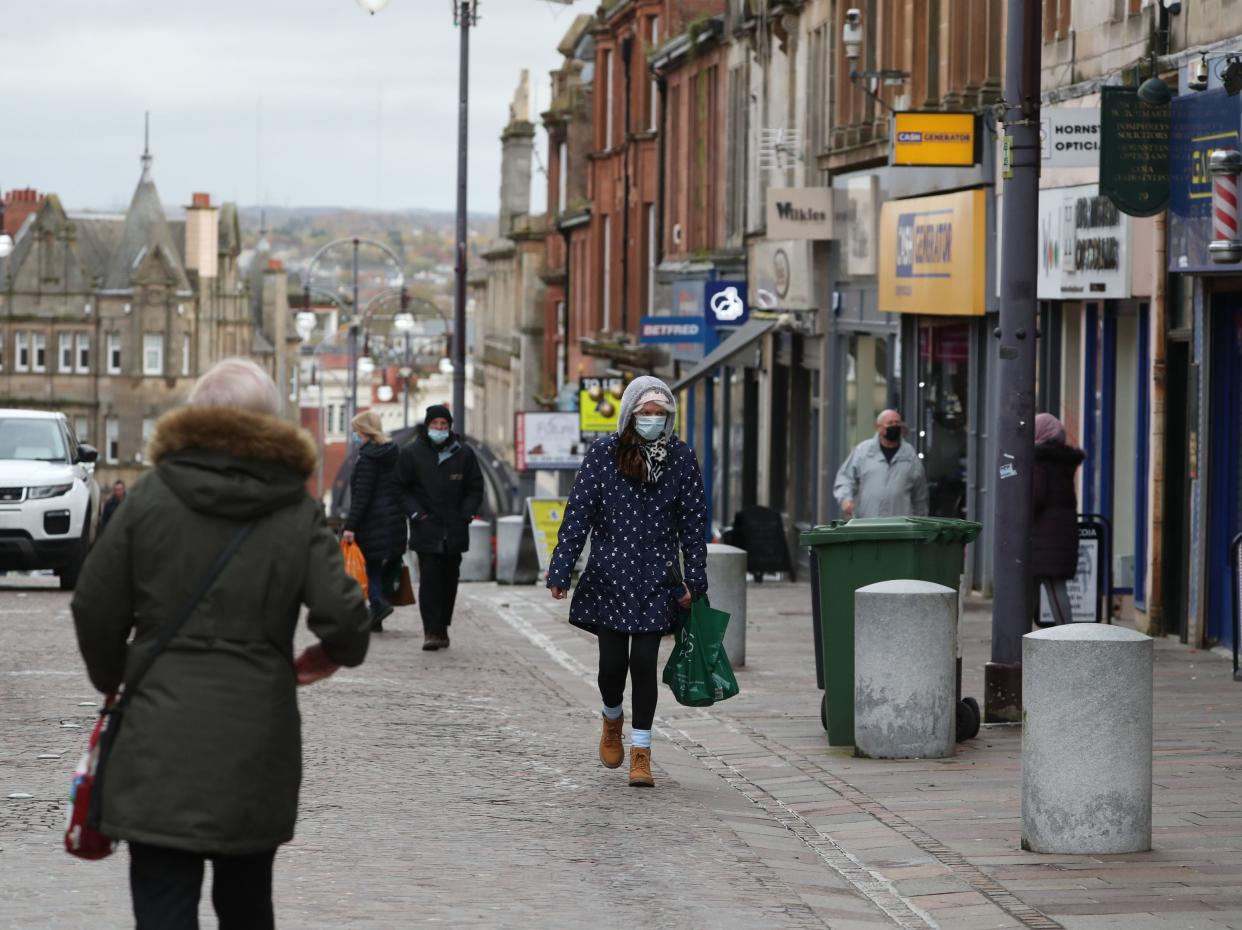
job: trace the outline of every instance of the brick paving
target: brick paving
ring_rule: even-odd
[[[1157,643],[1154,851],[1125,857],[1042,856],[1020,851],[1020,731],[990,726],[949,760],[903,762],[857,759],[847,750],[828,748],[818,717],[807,585],[751,585],[747,667],[739,673],[742,695],[713,709],[683,709],[662,692],[654,751],[656,790],[635,791],[595,761],[594,641],[565,624],[566,607],[531,587],[465,585],[451,650],[423,654],[414,609],[398,611],[366,664],[302,693],[307,765],[298,838],[277,859],[277,913],[281,927],[494,927],[947,928],[1242,928],[1242,735],[1238,729],[1242,687],[1231,682],[1228,660],[1163,641]],[[73,651],[66,597],[40,579],[0,578],[0,928],[89,928],[127,924],[124,853],[102,863],[78,863],[59,850],[64,788],[91,721],[91,692]],[[972,604],[962,622],[966,694],[980,695],[989,634],[985,605]]]

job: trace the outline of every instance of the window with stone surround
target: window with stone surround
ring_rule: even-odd
[[[107,416],[105,422],[105,461],[110,464],[117,464],[119,460],[119,422],[116,416]]]
[[[120,374],[122,370],[121,337],[119,333],[109,333],[107,336],[107,369],[109,374]]]
[[[36,332],[32,334],[33,356],[32,371],[40,373],[45,372],[47,368],[47,334],[43,332]]]
[[[78,333],[76,336],[76,372],[82,374],[86,374],[90,372],[90,333]]]
[[[29,370],[30,364],[29,335],[27,332],[20,331],[15,334],[15,352],[14,369],[18,372],[24,372]]]
[[[63,373],[72,373],[73,369],[73,357],[72,334],[68,333],[59,333],[58,340],[59,372]]]
[[[164,374],[164,339],[162,334],[154,333],[145,333],[143,339],[143,374],[150,376],[158,376]]]

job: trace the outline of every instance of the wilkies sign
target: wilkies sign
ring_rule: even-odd
[[[832,189],[827,187],[808,187],[804,188],[769,188],[767,192],[766,231],[767,237],[771,239],[804,240],[827,240],[833,238]]]

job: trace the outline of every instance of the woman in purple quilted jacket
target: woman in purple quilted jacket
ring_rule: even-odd
[[[628,672],[632,691],[632,723],[629,785],[652,787],[650,741],[657,700],[657,660],[661,637],[673,630],[680,610],[688,609],[693,598],[706,594],[706,531],[708,516],[702,476],[693,450],[675,434],[677,404],[668,386],[658,378],[642,376],[629,383],[621,401],[618,432],[593,443],[575,480],[546,581],[554,599],[566,598],[572,573],[589,533],[591,541],[589,562],[576,587],[569,622],[599,637],[599,684],[604,711],[598,757],[608,769],[623,763],[623,695]]]

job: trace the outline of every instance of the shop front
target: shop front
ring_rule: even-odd
[[[889,364],[899,382],[899,407],[909,427],[908,437],[923,462],[929,485],[930,515],[977,520],[985,524],[985,540],[975,547],[969,568],[973,583],[986,588],[990,498],[989,467],[995,455],[988,439],[995,391],[986,390],[994,377],[987,362],[988,333],[995,324],[988,289],[990,196],[983,187],[953,193],[888,201],[880,210],[878,309],[899,319],[900,349]]]
[[[1165,629],[1196,645],[1233,645],[1237,636],[1237,619],[1234,615],[1233,541],[1242,531],[1242,457],[1238,438],[1242,433],[1242,263],[1214,261],[1208,247],[1213,237],[1213,176],[1208,168],[1213,150],[1241,148],[1242,104],[1219,87],[1217,62],[1210,62],[1211,83],[1208,90],[1195,93],[1183,84],[1181,94],[1172,102],[1168,231],[1168,269],[1171,275],[1168,344],[1168,390],[1165,453],[1167,502],[1162,538],[1165,570]]]
[[[1150,379],[1149,322],[1152,274],[1144,262],[1134,260],[1134,255],[1151,255],[1153,221],[1126,216],[1093,183],[1040,190],[1037,293],[1041,302],[1038,409],[1056,414],[1066,425],[1068,440],[1087,454],[1079,476],[1079,511],[1101,517],[1110,529],[1111,589],[1115,611],[1130,619],[1134,605],[1146,609]]]

